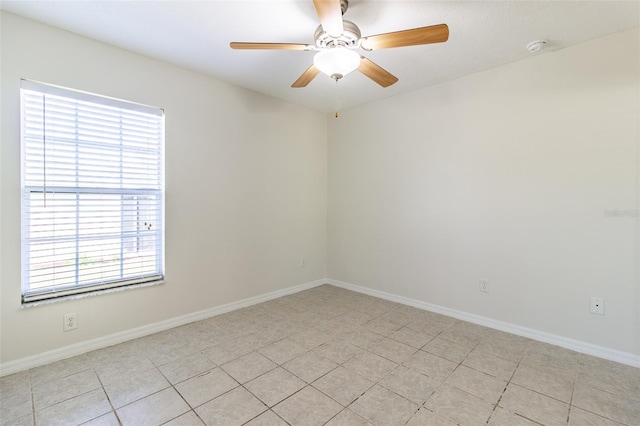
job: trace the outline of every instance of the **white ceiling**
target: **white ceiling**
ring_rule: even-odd
[[[233,50],[228,46],[230,41],[313,43],[314,32],[319,23],[312,0],[154,1],[18,1],[0,0],[2,9],[132,51],[163,60],[210,75],[227,82],[321,111],[331,112],[442,82],[485,69],[530,57],[525,45],[537,39],[547,39],[550,48],[537,54],[543,54],[591,39],[640,25],[640,2],[634,1],[459,1],[351,0],[344,18],[356,23],[364,36],[443,23],[449,25],[450,35],[446,43],[362,52],[367,57],[399,78],[399,82],[387,88],[382,88],[358,72],[351,73],[337,83],[321,73],[305,88],[292,90],[291,85],[312,63],[314,51],[279,51]]]

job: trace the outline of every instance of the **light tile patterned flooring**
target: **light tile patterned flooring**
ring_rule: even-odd
[[[640,425],[640,370],[403,305],[325,285],[313,289],[5,377],[0,379],[1,425],[228,425],[377,425],[572,425]]]

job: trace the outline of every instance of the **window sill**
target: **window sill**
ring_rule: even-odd
[[[38,306],[47,305],[67,301],[80,299],[90,297],[106,294],[116,293],[119,292],[164,284],[165,280],[159,280],[111,288],[92,291],[89,292],[50,298],[37,301],[25,302],[20,305],[22,309],[30,308]]]

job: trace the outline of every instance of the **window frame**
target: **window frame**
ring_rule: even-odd
[[[21,214],[21,295],[23,305],[85,295],[92,295],[129,287],[137,287],[163,283],[165,272],[165,114],[162,108],[155,107],[25,79],[20,80]],[[100,177],[99,166],[80,158],[77,151],[92,145],[76,136],[75,143],[66,141],[66,145],[76,150],[73,164],[76,184],[68,186],[47,186],[47,137],[43,123],[42,138],[42,185],[35,185],[27,182],[27,156],[28,136],[25,128],[26,108],[25,92],[38,93],[43,96],[43,105],[47,96],[67,98],[71,103],[95,104],[99,108],[119,110],[121,118],[128,114],[142,114],[157,121],[157,134],[152,140],[150,155],[157,164],[150,170],[158,175],[149,188],[136,187],[131,181],[125,185],[122,180],[119,187],[110,187],[105,182],[88,188],[80,182],[78,170],[85,166],[90,170],[85,176]],[[31,262],[32,247],[43,242],[32,237],[32,208],[31,199],[33,194],[40,194],[43,198],[69,195],[76,199],[68,204],[75,208],[75,234],[71,236],[50,238],[53,245],[65,239],[76,244],[76,252],[73,265],[76,271],[72,283],[43,285],[37,288],[33,286]],[[118,262],[119,277],[101,277],[92,281],[80,280],[78,271],[83,262],[78,255],[80,242],[84,237],[80,229],[81,221],[80,214],[87,214],[82,196],[95,197],[88,205],[99,206],[101,215],[105,205],[120,205],[119,222],[119,231],[99,236],[100,223],[96,222],[86,229],[98,232],[92,235],[90,241],[115,240],[120,246],[120,257],[112,262]],[[152,241],[151,248],[153,265],[151,273],[125,274],[124,269],[125,259],[123,248],[129,240],[139,247],[144,238]],[[108,146],[102,142],[97,142],[95,148],[97,155],[101,149],[119,153],[121,160],[127,153],[131,155],[131,148],[126,147],[125,136],[120,135],[119,145]],[[141,205],[152,205],[153,222],[149,220],[149,228],[141,229],[139,220]],[[120,160],[121,173],[137,171],[137,161],[131,160],[131,168],[127,169]],[[135,222],[133,231],[125,231],[129,221]],[[60,266],[49,266],[53,278]],[[43,106],[42,123],[47,122],[46,111]],[[89,220],[99,218],[96,212]],[[75,132],[79,132],[79,126],[76,122]],[[52,221],[55,213],[49,213]],[[127,202],[133,207],[126,208]],[[134,219],[129,219],[135,211]],[[156,228],[151,231],[152,223]]]

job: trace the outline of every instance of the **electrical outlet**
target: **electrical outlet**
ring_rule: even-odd
[[[479,287],[481,292],[489,292],[489,280],[487,279],[481,279],[480,282],[480,287]]]
[[[591,313],[600,315],[604,315],[604,299],[595,297],[591,297],[590,311]]]
[[[70,314],[65,314],[63,318],[63,331],[68,331],[72,330],[77,329],[78,326],[77,321],[77,314],[75,313],[68,313]]]

